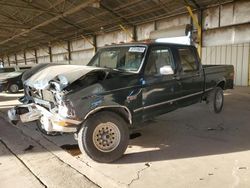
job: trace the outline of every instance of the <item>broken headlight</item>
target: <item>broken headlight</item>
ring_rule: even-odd
[[[52,81],[51,83],[53,88],[57,91],[62,91],[69,83],[66,77],[62,75],[58,75],[56,80]]]
[[[74,118],[75,116],[75,112],[72,106],[71,102],[67,101],[61,101],[63,102],[59,105],[58,106],[58,114],[63,117],[68,118]]]

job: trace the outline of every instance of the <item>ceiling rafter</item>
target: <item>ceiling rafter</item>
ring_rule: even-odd
[[[37,18],[45,13],[54,13],[54,11],[50,10],[54,7],[57,6],[66,0],[60,0],[58,1],[51,6],[46,9],[44,9],[44,11],[39,13],[31,18],[32,19],[27,20],[26,23],[28,23]],[[25,3],[27,3],[27,5],[28,5],[32,8],[36,8],[31,6],[33,5],[33,4],[25,0],[21,0]],[[37,9],[39,9],[38,7]]]
[[[134,26],[131,22],[118,13],[114,11],[110,8],[102,3],[102,0],[100,3],[100,7],[102,8],[113,15],[121,20],[121,24],[132,26]]]
[[[100,6],[89,6],[86,8],[80,9],[73,13],[65,15],[64,13],[69,10],[74,9],[86,1],[72,0],[47,0],[43,1],[35,0],[8,0],[0,1],[0,55],[5,53],[14,52],[28,48],[32,46],[36,46],[41,44],[48,45],[49,42],[53,43],[59,40],[65,40],[80,39],[79,35],[90,36],[120,30],[119,24],[125,27],[129,27],[154,21],[182,14],[187,13],[186,6],[187,4],[195,10],[199,10],[199,6],[203,9],[211,6],[215,6],[219,5],[219,1],[223,4],[225,3],[232,2],[232,0],[181,0],[176,1],[166,0],[94,0],[91,2],[96,3],[99,1]]]
[[[78,29],[85,29],[80,26],[76,24],[72,21],[64,17],[61,17],[60,20],[67,24],[72,26]],[[58,12],[54,13],[50,12],[48,12],[49,15],[54,16],[56,15],[57,16],[61,14]],[[40,8],[40,7],[30,4],[28,5],[35,8]],[[54,6],[50,3],[49,2],[50,6],[51,7],[53,7],[56,11],[55,7],[56,6]],[[46,1],[50,2],[48,0]],[[65,2],[65,0],[64,0],[64,4]]]
[[[13,36],[12,37],[0,42],[0,46],[2,44],[4,44],[17,38],[32,31],[44,26],[45,26],[58,20],[63,17],[67,17],[65,16],[70,15],[84,8],[90,4],[88,3],[94,2],[94,0],[87,0],[89,1],[85,1],[78,6],[73,8],[69,10],[68,10],[62,14],[59,15],[45,21],[27,30]]]
[[[15,4],[7,2],[0,2],[0,5],[4,7],[4,6],[7,7],[17,8],[22,9],[34,11],[39,12],[48,12],[48,10],[41,8],[34,8],[27,6],[20,5],[16,3]]]

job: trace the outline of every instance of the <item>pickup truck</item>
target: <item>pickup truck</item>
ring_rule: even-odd
[[[205,101],[213,112],[220,113],[223,107],[223,90],[232,89],[234,85],[234,67],[230,65],[213,65],[205,66],[200,63],[200,59],[194,46],[174,44],[149,42],[151,43],[140,43],[122,44],[104,47],[98,50],[87,66],[73,65],[41,64],[26,72],[23,76],[25,97],[21,100],[25,103],[15,107],[8,112],[10,120],[16,122],[20,120],[24,122],[35,121],[39,122],[41,128],[48,134],[58,132],[67,132],[74,133],[81,151],[86,154],[95,161],[108,163],[116,160],[121,157],[127,148],[131,131],[154,117],[198,102]]]

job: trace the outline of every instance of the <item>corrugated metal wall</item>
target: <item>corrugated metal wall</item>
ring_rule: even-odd
[[[241,44],[225,45],[217,46],[203,47],[202,50],[202,63],[205,64],[214,64],[218,65],[223,64],[234,65],[235,73],[235,84],[237,85],[246,86],[249,84],[249,80],[250,74],[249,76],[250,50],[250,44],[248,43],[243,43],[245,44]]]

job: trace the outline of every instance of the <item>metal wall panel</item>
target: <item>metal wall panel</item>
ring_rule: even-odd
[[[250,44],[248,43],[243,43],[245,44],[231,45],[215,46],[203,47],[202,52],[202,63],[205,64],[214,64],[218,65],[222,64],[233,65],[235,70],[235,85],[246,86],[248,85],[249,79],[249,71],[250,51]]]
[[[149,39],[150,35],[151,32],[155,30],[155,23],[151,22],[153,23],[145,24],[137,26],[137,40],[140,41],[144,40]]]
[[[86,65],[92,57],[93,57],[94,53],[93,49],[88,49],[90,50],[85,50],[74,52],[71,53],[72,61],[71,60],[70,64],[77,64]]]
[[[247,44],[244,44],[243,53],[242,68],[242,76],[241,81],[242,85],[246,86],[247,85],[248,85],[249,73],[250,75],[249,70],[249,64],[250,58],[249,54],[250,50],[249,46],[250,46],[247,42]],[[246,79],[247,77],[248,79]]]

